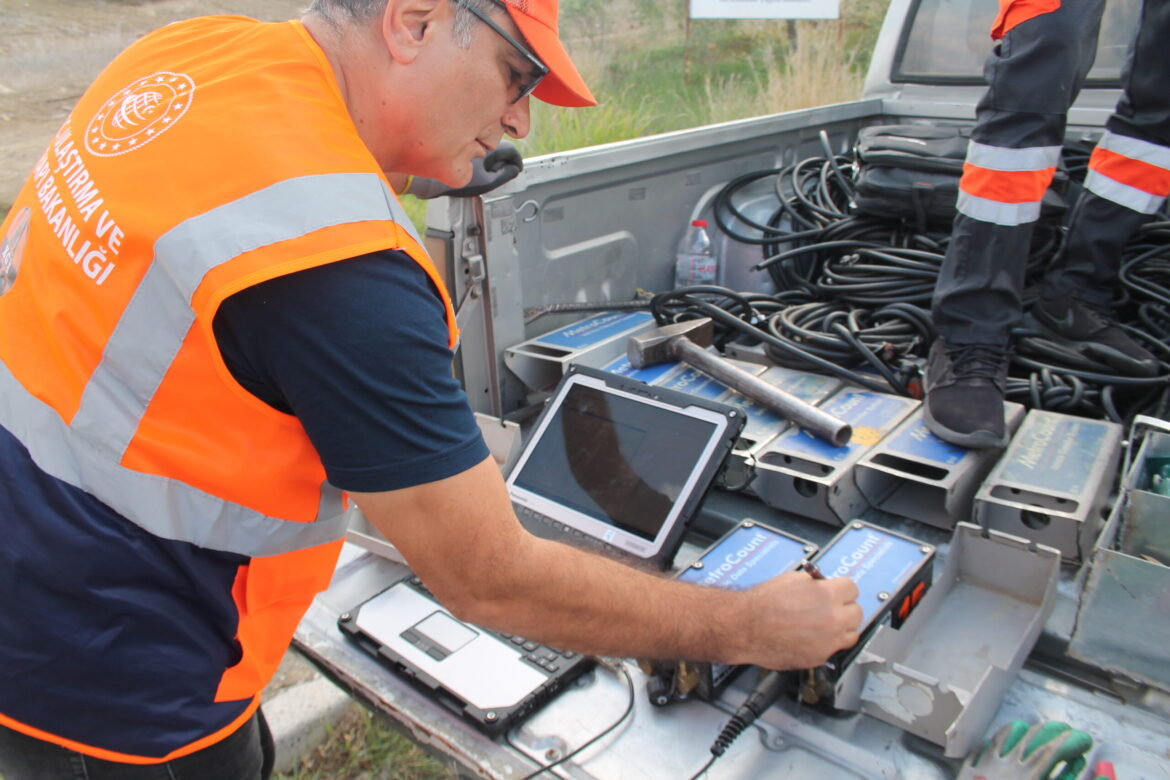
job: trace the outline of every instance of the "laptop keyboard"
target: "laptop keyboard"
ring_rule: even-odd
[[[562,650],[528,639],[522,636],[487,630],[477,625],[478,630],[489,631],[501,640],[511,643],[521,652],[525,661],[539,668],[546,673],[555,674],[580,655],[572,651]],[[418,577],[411,577],[408,581],[413,588],[433,599],[434,595]]]
[[[584,533],[559,522],[548,516],[525,506],[513,503],[514,508],[522,523],[528,526],[527,520],[542,527],[547,531],[556,534],[562,539],[575,539],[583,542],[595,540],[587,539]]]
[[[513,503],[514,509],[522,525],[533,534],[542,538],[563,542],[616,559],[625,561],[633,558],[626,551],[587,535],[546,515],[517,503]]]

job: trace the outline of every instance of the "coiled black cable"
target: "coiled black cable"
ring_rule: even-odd
[[[823,156],[799,160],[783,167],[748,173],[731,180],[713,198],[715,224],[732,240],[759,247],[763,257],[752,268],[768,272],[777,293],[741,292],[715,285],[681,288],[654,296],[648,305],[660,325],[708,316],[715,324],[714,345],[722,351],[732,340],[761,345],[769,359],[780,365],[832,375],[866,389],[922,397],[922,375],[930,345],[937,337],[928,307],[950,240],[949,226],[919,224],[920,219],[894,219],[858,213],[851,203],[858,166],[852,157],[834,153],[822,131]],[[1107,418],[1122,422],[1170,403],[1170,215],[1164,212],[1138,232],[1125,248],[1119,273],[1118,327],[1161,360],[1164,370],[1156,377],[1118,377],[1113,369],[1028,329],[1017,329],[1006,396],[1027,406]],[[1063,248],[1066,231],[1050,213],[1036,223],[1025,274],[1025,298]],[[735,201],[750,190],[757,199],[765,182],[775,203],[765,221],[748,215]],[[1064,149],[1073,189],[1086,168],[1088,153],[1083,143]]]
[[[950,237],[950,225],[926,225],[858,213],[851,203],[858,166],[853,156],[835,153],[821,132],[822,155],[800,159],[782,167],[748,173],[731,180],[713,199],[714,222],[733,240],[760,247],[762,258],[753,268],[767,272],[778,292],[766,298],[716,288],[682,290],[666,294],[651,308],[660,322],[710,315],[717,323],[717,345],[744,338],[763,343],[767,356],[781,365],[832,374],[871,389],[921,395],[921,369],[935,332],[927,310]],[[1119,326],[1166,363],[1165,375],[1152,378],[1116,377],[1115,371],[1026,331],[1018,332],[1007,396],[1028,406],[1126,421],[1162,397],[1170,379],[1170,219],[1163,215],[1140,230],[1126,249],[1119,277],[1123,292],[1118,307]],[[1025,275],[1026,285],[1036,284],[1063,247],[1066,232],[1055,215],[1048,215],[1036,224]],[[1092,148],[1088,142],[1073,142],[1064,148],[1063,166],[1074,194],[1079,191]],[[768,181],[774,202],[765,218],[750,216],[740,202],[750,193],[756,210]],[[729,318],[712,315],[726,305]]]
[[[765,322],[758,307],[747,296],[716,286],[685,287],[657,295],[651,300],[651,310],[660,325],[702,317],[710,317],[715,325],[715,342],[717,346],[737,337],[757,343],[762,342],[769,351],[775,350],[791,359],[800,360],[811,370],[838,376],[857,385],[879,392],[891,392],[891,387],[885,383],[828,360],[802,346],[777,337],[757,325]],[[735,310],[729,310],[719,305],[723,299],[739,303]],[[762,299],[767,296],[755,296]]]

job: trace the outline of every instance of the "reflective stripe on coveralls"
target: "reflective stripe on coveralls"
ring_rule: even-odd
[[[1085,182],[1086,189],[1103,198],[1142,214],[1154,214],[1161,208],[1170,192],[1170,149],[1142,140],[1106,131],[1091,155]]]
[[[992,27],[991,35],[994,40],[1000,40],[1014,27],[1038,16],[1058,10],[1061,6],[1061,0],[999,0],[999,11]]]
[[[1042,198],[1052,180],[1061,151],[1059,147],[1037,147],[1018,149],[991,146],[972,141],[969,144],[956,207],[960,213],[977,220],[999,225],[1013,226],[1036,221],[1039,217]]]

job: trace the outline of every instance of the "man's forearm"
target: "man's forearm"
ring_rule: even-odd
[[[861,614],[855,603],[856,588],[850,580],[813,581],[806,573],[789,573],[748,591],[730,591],[690,585],[530,535],[518,524],[498,469],[489,459],[456,477],[401,491],[353,496],[372,522],[396,545],[416,572],[451,612],[468,621],[569,649],[598,654],[759,664],[773,668],[796,668],[817,665],[835,650],[853,643]]]
[[[752,594],[722,592],[678,582],[661,573],[640,570],[569,546],[525,535],[525,550],[516,557],[516,571],[495,581],[495,590],[479,589],[474,597],[454,608],[472,622],[534,638],[557,647],[573,648],[591,654],[673,658],[732,662],[747,651],[736,644],[735,629],[750,622]]]

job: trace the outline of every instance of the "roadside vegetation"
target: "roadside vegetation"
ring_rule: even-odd
[[[695,126],[855,99],[860,93],[864,74],[888,0],[841,0],[841,19],[829,21],[712,20],[686,21],[687,0],[561,0],[562,35],[577,66],[600,101],[597,109],[563,110],[533,101],[533,129],[521,145],[526,156],[579,148]]]
[[[457,773],[438,760],[425,753],[408,739],[366,709],[353,709],[334,725],[327,728],[327,739],[302,759],[298,767],[291,773],[274,775],[274,780],[457,780]]]
[[[569,110],[534,102],[532,132],[518,144],[526,157],[608,143],[695,126],[856,99],[860,94],[865,73],[888,0],[841,0],[841,20],[825,21],[700,20],[686,24],[687,0],[561,0],[561,30],[574,60],[599,101],[597,108]],[[278,776],[279,780],[435,780],[458,776],[375,717],[364,711],[333,728],[327,741],[306,758],[296,773]],[[405,205],[413,220],[422,228],[427,203],[407,196]]]

